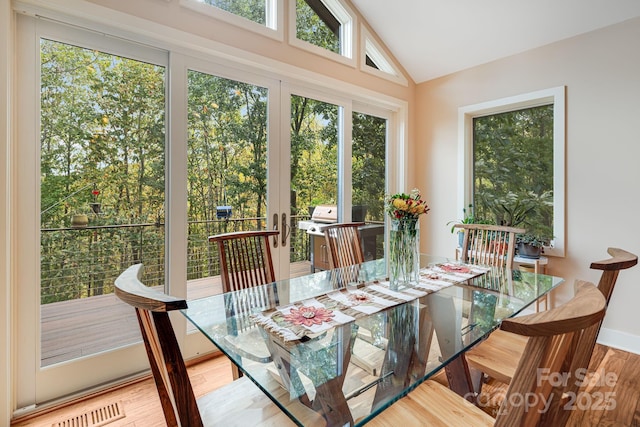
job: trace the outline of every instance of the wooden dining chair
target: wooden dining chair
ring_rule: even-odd
[[[527,338],[525,356],[521,359],[509,388],[495,419],[478,407],[436,381],[428,380],[385,410],[366,425],[375,426],[421,425],[438,426],[559,426],[565,424],[557,421],[570,411],[562,405],[562,397],[571,383],[581,381],[575,377],[576,369],[586,369],[588,362],[589,351],[595,342],[598,328],[606,309],[606,299],[593,284],[586,282],[577,282],[575,296],[564,305],[539,313],[503,320],[501,329]],[[556,378],[568,378],[567,384]],[[545,402],[550,402],[548,408],[543,407]]]
[[[220,266],[220,274],[224,293],[249,289],[275,281],[275,275],[269,239],[279,234],[278,230],[260,230],[256,231],[245,231],[225,233],[209,237],[209,242],[215,244],[218,250]],[[247,316],[243,316],[242,298],[230,298],[229,305],[225,307],[229,315],[233,315],[236,320],[234,334],[241,333],[259,333],[259,331]],[[272,359],[267,347],[246,349],[242,348],[242,341],[231,335],[227,338],[230,345],[234,347],[237,355],[262,363],[268,362]],[[243,373],[232,363],[232,372],[234,380],[239,378]],[[251,299],[268,299],[267,295],[259,296],[254,293]]]
[[[501,330],[496,330],[488,338],[471,349],[465,355],[468,365],[505,384],[509,384],[515,373],[518,362],[522,356],[527,342],[527,338]],[[598,284],[598,288],[605,298],[608,304],[620,271],[635,266],[638,261],[637,255],[618,248],[608,248],[608,253],[612,256],[605,260],[591,263],[590,268],[596,270],[601,270],[602,273]]]
[[[460,249],[460,257],[463,262],[475,264],[487,265],[511,269],[513,265],[513,260],[515,252],[516,239],[516,235],[525,233],[526,229],[514,227],[483,224],[455,224],[453,228],[458,228],[464,232],[464,236],[462,246]]]
[[[193,427],[219,425],[230,426],[245,426],[249,425],[262,426],[294,426],[292,420],[246,377],[232,382],[196,400],[184,361],[169,316],[169,312],[187,308],[187,302],[183,299],[167,295],[156,289],[145,286],[140,280],[143,270],[142,263],[130,267],[115,280],[115,293],[118,298],[135,308],[143,340],[167,425],[171,427],[176,426]],[[305,421],[304,425],[325,425],[324,419],[320,415],[296,401],[292,401],[289,410]],[[281,387],[274,381],[274,391],[278,391]]]
[[[360,227],[366,224],[363,222],[353,222],[349,223],[343,223],[333,224],[324,228],[324,232],[325,240],[329,256],[329,262],[332,269],[345,267],[363,263],[364,257],[359,230]]]
[[[274,282],[275,276],[269,239],[279,234],[278,230],[259,230],[257,231],[243,231],[220,234],[209,237],[209,242],[216,244],[220,262],[220,272],[224,293]]]

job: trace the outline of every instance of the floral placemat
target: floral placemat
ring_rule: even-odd
[[[298,340],[306,336],[314,336],[339,325],[349,323],[360,317],[372,314],[393,306],[408,302],[457,283],[463,282],[486,273],[490,269],[462,264],[446,263],[421,269],[419,283],[412,287],[405,287],[399,290],[391,290],[389,280],[376,281],[356,289],[347,288],[333,291],[323,295],[252,315],[252,319],[267,330],[276,334],[286,341]]]

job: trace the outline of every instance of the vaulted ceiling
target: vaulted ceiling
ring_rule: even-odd
[[[354,4],[415,82],[419,83],[508,56],[640,16],[640,0],[351,0]],[[640,43],[637,39],[628,43]]]

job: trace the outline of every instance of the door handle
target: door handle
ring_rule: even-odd
[[[278,215],[276,212],[273,216],[273,230],[278,230]],[[278,246],[278,236],[276,235],[274,236],[273,237],[273,242],[274,248],[277,248]]]
[[[286,213],[282,213],[282,218],[281,235],[282,237],[281,244],[283,247],[286,246],[286,241],[290,233],[290,227],[287,223],[286,218]]]

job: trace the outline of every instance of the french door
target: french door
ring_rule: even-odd
[[[277,277],[284,278],[308,261],[309,239],[296,225],[309,214],[309,205],[337,204],[341,221],[352,220],[353,205],[368,205],[367,220],[382,222],[381,208],[389,174],[386,169],[392,113],[368,107],[318,88],[305,87],[224,63],[154,48],[36,18],[18,16],[19,77],[17,171],[18,200],[16,209],[17,271],[22,285],[16,289],[19,309],[16,319],[18,336],[31,338],[19,341],[16,390],[19,409],[60,398],[146,370],[149,364],[139,339],[134,311],[113,297],[113,279],[134,262],[145,264],[144,282],[174,295],[194,298],[215,292],[216,257],[207,243],[208,235],[237,230],[276,228],[282,233],[272,244]],[[211,344],[188,328],[186,320],[178,314],[172,318],[186,358],[211,350]]]
[[[18,340],[17,407],[27,407],[63,396],[143,370],[147,365],[142,347],[129,345],[138,340],[134,314],[113,297],[113,265],[117,271],[127,264],[144,262],[149,285],[165,286],[164,269],[168,255],[165,244],[166,164],[167,92],[168,54],[164,51],[118,41],[102,35],[19,15],[18,36],[20,63],[18,111],[17,160],[23,167],[17,168],[17,193],[25,195],[16,201],[16,227],[21,237],[16,246],[17,271],[22,285],[18,287],[17,336],[31,338]],[[127,321],[127,328],[114,322],[114,318]]]

